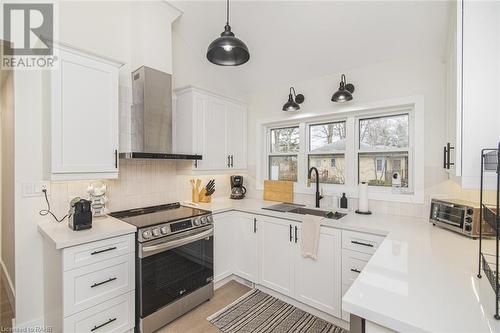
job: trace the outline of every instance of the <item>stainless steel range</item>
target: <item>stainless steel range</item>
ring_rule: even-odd
[[[177,203],[116,212],[109,215],[134,225],[138,228],[136,242],[136,332],[153,332],[212,297],[214,292],[213,281],[213,219],[210,211],[183,206]]]

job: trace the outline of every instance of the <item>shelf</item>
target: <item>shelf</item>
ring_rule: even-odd
[[[500,281],[499,278],[495,272],[494,268],[493,270],[494,263],[488,261],[486,258],[487,257],[491,258],[492,261],[495,260],[495,256],[482,253],[481,252],[482,264],[483,270],[494,291],[495,291],[496,285],[496,281]],[[498,294],[497,295],[497,301],[500,301],[500,293]]]
[[[498,233],[500,230],[500,221],[499,217],[492,208],[489,207],[483,204],[482,206],[483,214],[483,220],[485,220],[493,229],[495,231]]]

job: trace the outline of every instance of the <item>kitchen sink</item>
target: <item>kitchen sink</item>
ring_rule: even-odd
[[[339,219],[346,215],[346,214],[338,212],[327,211],[323,210],[313,209],[300,207],[292,210],[288,211],[289,213],[293,213],[305,215],[310,215],[319,216],[331,219]]]
[[[339,219],[346,215],[343,213],[317,209],[307,208],[303,205],[284,203],[278,204],[266,207],[263,207],[263,209],[287,213],[292,213],[304,215],[311,215],[318,216],[331,219]]]

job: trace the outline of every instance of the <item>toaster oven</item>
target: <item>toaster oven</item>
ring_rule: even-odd
[[[435,225],[457,232],[472,238],[475,238],[479,237],[480,227],[480,208],[478,203],[475,203],[456,199],[444,200],[432,199],[430,209],[430,222]],[[495,235],[494,231],[488,224],[483,221],[482,224],[482,232],[483,236],[491,236]]]

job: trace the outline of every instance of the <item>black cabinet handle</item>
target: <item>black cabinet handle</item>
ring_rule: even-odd
[[[94,255],[99,254],[105,252],[111,251],[117,249],[117,247],[111,247],[109,248],[97,251],[95,251],[91,252],[91,255]]]
[[[289,233],[290,239],[289,237],[291,243],[293,241],[292,230],[292,225],[289,225]]]
[[[360,245],[370,247],[374,247],[374,245],[373,244],[365,243],[357,241],[351,241],[352,244]]]
[[[357,273],[361,273],[361,271],[360,270],[351,268],[350,270],[353,272]]]
[[[115,280],[117,280],[117,278],[115,277],[111,278],[108,278],[110,279],[101,282],[95,283],[92,285],[91,284],[91,288],[93,288],[107,283],[111,282]]]
[[[117,320],[116,316],[115,318],[110,319],[106,322],[102,324],[95,326],[90,331],[92,332],[96,330],[113,322]]]
[[[295,243],[297,243],[298,239],[298,227],[296,226],[294,227]]]
[[[228,155],[227,158],[227,167],[231,167],[230,159],[230,155]]]
[[[194,163],[195,168],[199,167],[198,166],[198,160],[195,160]]]
[[[447,169],[447,149],[445,145],[443,148],[443,169]]]
[[[231,167],[234,167],[234,162],[233,164],[234,160],[234,155],[230,155]]]
[[[116,149],[115,149],[114,153],[115,161],[115,167],[117,170],[118,166],[118,153]]]
[[[254,218],[254,233],[258,232],[257,231],[257,227],[256,224],[257,220],[258,219]]]
[[[443,154],[443,168],[448,169],[450,169],[450,166],[452,166],[455,164],[450,161],[451,159],[450,155],[452,149],[455,149],[455,147],[451,146],[452,145],[448,142],[444,147]]]

